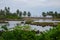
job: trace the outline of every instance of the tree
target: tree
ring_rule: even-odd
[[[5,9],[5,15],[6,17],[7,8],[6,6]]]
[[[20,10],[19,17],[22,17],[22,12]]]
[[[49,15],[49,12],[47,12],[47,15]]]
[[[4,17],[4,12],[5,14],[4,10],[1,9],[0,12],[1,17],[3,15]]]
[[[10,7],[8,7],[9,12],[10,11]]]
[[[46,17],[46,13],[44,12],[42,12],[42,16],[45,17]]]
[[[10,13],[10,7],[5,7],[5,15],[8,15],[9,17]]]
[[[57,11],[55,11],[55,17],[57,17]]]
[[[49,11],[48,14],[48,15],[52,16],[53,15],[53,11]]]
[[[28,11],[28,17],[32,16],[31,15],[30,11],[29,13]]]
[[[50,17],[51,15],[54,19],[54,15],[53,11],[50,11],[47,13]]]
[[[24,10],[23,15],[26,16],[26,11],[25,12]]]
[[[5,11],[7,11],[7,7],[5,7]]]
[[[6,18],[3,16],[5,16],[4,12],[5,14],[5,11],[1,9],[0,12],[0,18],[2,19]]]
[[[19,17],[19,10],[18,8],[16,12],[18,17]]]

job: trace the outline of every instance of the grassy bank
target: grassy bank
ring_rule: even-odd
[[[30,24],[32,25],[43,26],[58,26],[53,24],[55,23],[51,22],[34,22]]]
[[[5,21],[4,21],[0,21],[0,23],[9,23]]]
[[[44,26],[42,27],[47,26],[57,26],[58,23],[60,23],[60,22],[54,23],[52,22],[34,22],[31,20],[27,21],[26,20],[26,24],[36,25],[39,26]]]

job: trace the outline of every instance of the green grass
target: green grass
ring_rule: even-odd
[[[30,24],[34,25],[45,26],[49,26],[47,25],[51,26],[54,26],[54,23],[50,22],[34,22]]]

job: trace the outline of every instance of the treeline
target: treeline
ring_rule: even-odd
[[[52,12],[54,11],[50,11],[48,12],[42,12],[42,16],[44,17],[48,16],[52,16],[52,18],[60,18],[60,13],[56,12],[58,11]]]
[[[31,13],[29,12],[23,11],[23,12],[18,9],[15,11],[17,12],[13,12],[15,13],[10,12],[10,7],[5,7],[4,10],[0,9],[0,19],[18,19],[23,17],[27,17],[25,16],[30,17],[31,15]]]

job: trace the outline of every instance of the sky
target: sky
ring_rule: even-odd
[[[21,11],[28,11],[26,12],[30,11],[32,16],[38,17],[39,16],[40,17],[42,13],[43,12],[52,11],[56,12],[54,11],[60,12],[60,0],[0,0],[0,9],[4,9],[4,7],[10,7],[11,10],[9,11],[14,12],[18,9]]]

